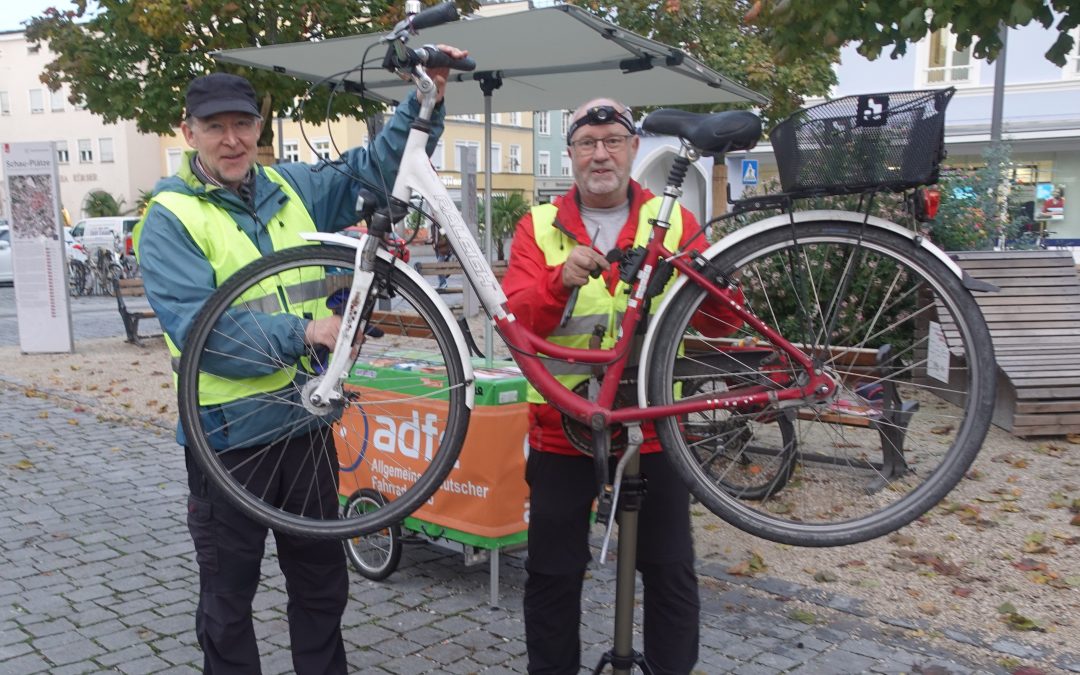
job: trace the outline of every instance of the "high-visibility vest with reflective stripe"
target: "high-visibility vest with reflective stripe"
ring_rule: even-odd
[[[566,326],[558,326],[546,339],[552,343],[577,348],[588,348],[595,326],[602,325],[605,330],[601,343],[601,349],[611,349],[617,340],[617,333],[629,300],[629,284],[619,280],[613,293],[609,292],[605,278],[599,277],[588,281],[580,290],[571,316]],[[554,223],[558,208],[551,203],[532,207],[531,212],[535,240],[549,267],[563,264],[577,243]],[[543,362],[548,369],[562,384],[571,389],[589,378],[592,372],[591,364],[571,363],[550,359]],[[633,246],[638,247],[647,245],[653,227],[650,221],[657,217],[662,198],[654,197],[642,205]],[[682,238],[681,208],[676,207],[672,212],[664,244],[668,250],[677,250]],[[543,396],[530,384],[527,388],[527,400],[532,403],[545,403]]]
[[[217,287],[247,264],[262,257],[262,253],[246,233],[241,230],[225,210],[203,199],[176,192],[163,192],[153,196],[148,207],[156,202],[174,214],[203,252],[214,271]],[[232,305],[270,314],[284,312],[311,318],[320,318],[331,313],[323,301],[327,295],[324,271],[318,268],[308,268],[301,270],[293,270],[270,277],[241,294]],[[199,381],[199,405],[223,404],[244,397],[275,391],[285,387],[295,378],[296,366],[290,365],[274,373],[250,378],[224,378],[201,371]],[[273,218],[274,224],[267,227],[274,251],[314,243],[301,239],[300,233],[316,231],[316,227],[296,191],[275,170],[263,167],[267,177],[279,186],[288,198]],[[174,363],[178,364],[182,353],[167,333],[165,339]],[[133,242],[136,252],[146,216],[134,228]],[[178,376],[174,367],[174,384]]]

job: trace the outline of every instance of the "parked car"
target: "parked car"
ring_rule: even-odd
[[[6,226],[0,226],[0,283],[13,283],[13,278],[12,257],[10,235],[10,229]]]
[[[119,217],[106,217],[90,218],[79,221],[72,229],[72,235],[90,253],[99,248],[106,248],[116,253],[121,253],[124,244],[128,236],[133,230],[139,219],[135,217],[117,216]]]

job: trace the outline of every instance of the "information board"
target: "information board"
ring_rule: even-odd
[[[73,339],[59,192],[59,179],[54,142],[33,142],[29,143],[2,143],[2,162],[5,186],[6,208],[11,228],[12,262],[20,347],[23,352],[73,352]]]

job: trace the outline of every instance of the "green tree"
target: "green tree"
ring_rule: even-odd
[[[55,57],[46,67],[40,79],[54,92],[65,84],[70,92],[69,99],[103,118],[106,123],[133,119],[142,133],[170,133],[182,118],[185,85],[195,76],[224,70],[247,76],[261,97],[264,117],[272,115],[315,122],[349,116],[360,119],[381,107],[373,103],[361,104],[352,96],[336,96],[329,102],[330,91],[325,86],[316,90],[301,111],[293,101],[305,93],[308,83],[268,71],[215,63],[210,55],[214,50],[320,40],[381,30],[402,18],[403,3],[384,0],[121,0],[98,0],[96,13],[87,12],[87,0],[72,0],[69,10],[50,8],[30,21],[25,35],[31,43],[46,43]],[[270,145],[274,124],[266,123],[260,145]]]
[[[808,51],[797,60],[779,63],[777,57],[780,46],[770,39],[770,28],[743,21],[754,4],[748,0],[590,0],[578,3],[603,17],[644,36],[679,48],[721,73],[768,97],[771,101],[761,109],[765,122],[771,125],[796,110],[807,96],[825,96],[836,81],[832,66],[838,59],[838,46]],[[701,111],[705,106],[693,106]]]
[[[774,40],[781,45],[780,56],[786,61],[798,61],[821,50],[823,46],[833,48],[851,42],[859,42],[858,52],[870,59],[875,59],[887,48],[892,48],[891,57],[905,54],[908,43],[920,40],[930,32],[948,27],[957,36],[957,48],[964,49],[972,45],[975,58],[994,60],[1001,47],[999,32],[1001,24],[1014,29],[1035,22],[1057,31],[1057,38],[1046,54],[1046,58],[1062,67],[1075,42],[1069,34],[1080,22],[1080,14],[1074,14],[1077,4],[1068,0],[981,0],[975,2],[958,2],[954,0],[757,0],[749,16]]]
[[[497,260],[505,260],[504,248],[505,240],[512,236],[517,223],[530,208],[530,204],[520,192],[508,192],[510,193],[492,196],[492,226],[493,240]],[[483,199],[478,199],[479,235],[483,237],[486,228],[485,219],[485,208]]]
[[[930,225],[929,236],[943,250],[983,250],[992,248],[1000,237],[1010,241],[1016,237],[1019,224],[1001,220],[999,215],[1003,205],[999,190],[1008,190],[1011,185],[1009,170],[1010,147],[1006,144],[997,144],[987,148],[983,155],[984,165],[973,168],[955,167],[943,172],[940,182],[941,202],[937,215]]]

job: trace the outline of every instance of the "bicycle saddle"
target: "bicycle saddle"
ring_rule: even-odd
[[[704,154],[711,155],[721,155],[730,151],[747,150],[755,146],[762,133],[760,117],[748,111],[728,111],[708,114],[704,113],[696,113],[673,109],[659,109],[647,115],[640,127],[649,133],[679,136]]]

